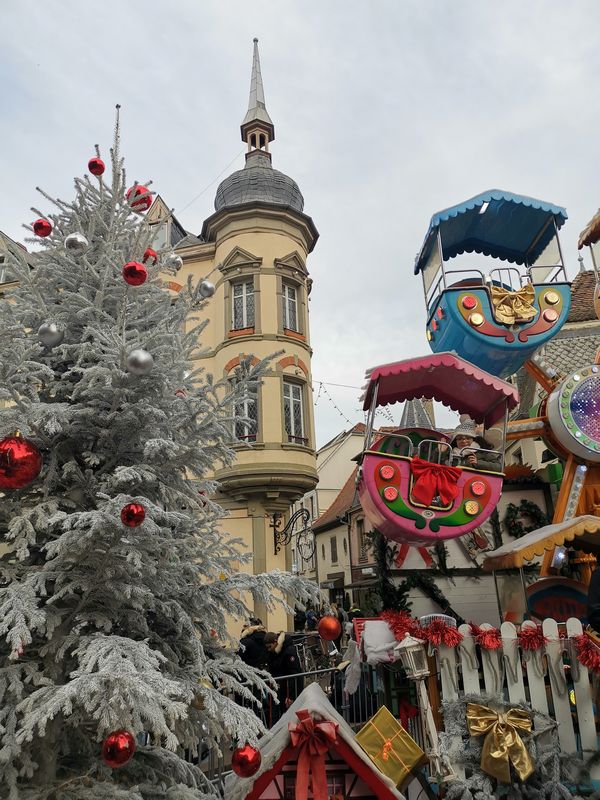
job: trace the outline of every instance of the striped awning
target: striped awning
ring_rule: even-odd
[[[589,515],[584,515],[561,522],[548,525],[531,532],[518,539],[484,555],[482,567],[489,572],[505,569],[519,568],[558,546],[568,545],[576,539],[583,549],[585,545],[590,545],[600,548],[600,517]]]

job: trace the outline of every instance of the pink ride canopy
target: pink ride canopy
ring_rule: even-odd
[[[507,407],[510,411],[518,405],[518,392],[516,387],[481,370],[469,362],[450,352],[444,352],[374,367],[366,373],[367,383],[362,397],[364,410],[370,409],[378,383],[376,405],[381,406],[417,398],[434,399],[461,413],[467,414],[477,422],[483,422],[486,428],[503,419]]]

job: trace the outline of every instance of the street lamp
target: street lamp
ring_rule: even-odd
[[[416,682],[418,695],[421,720],[428,744],[426,750],[433,774],[437,776],[441,782],[446,782],[457,777],[445,758],[441,756],[438,743],[438,737],[425,680],[430,674],[426,650],[426,642],[407,633],[394,649],[400,660],[408,679]]]

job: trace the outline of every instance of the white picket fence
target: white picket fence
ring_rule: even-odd
[[[471,634],[469,625],[463,625],[459,629],[464,638],[458,648],[438,647],[437,656],[443,699],[452,700],[464,694],[478,694],[485,693],[504,696],[509,703],[528,702],[533,709],[553,717],[558,724],[557,729],[561,752],[588,755],[599,749],[594,713],[592,685],[588,669],[578,662],[573,638],[583,633],[580,620],[572,618],[566,624],[566,635],[560,636],[557,621],[547,618],[542,625],[547,642],[541,650],[534,652],[522,651],[518,644],[516,627],[507,621],[501,625],[502,648],[495,650],[480,648]],[[565,669],[565,654],[571,667],[569,678]],[[524,622],[523,627],[536,627],[534,622]],[[574,725],[573,713],[576,709],[576,721]],[[481,628],[492,628],[484,623]]]

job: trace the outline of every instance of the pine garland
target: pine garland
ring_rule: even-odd
[[[534,719],[534,731],[531,735],[522,737],[533,761],[535,768],[533,775],[524,783],[496,786],[496,781],[481,770],[480,762],[483,739],[470,737],[466,719],[466,708],[468,703],[477,703],[503,712],[508,708],[502,697],[485,694],[463,696],[455,700],[444,700],[442,704],[445,731],[439,734],[441,753],[455,766],[462,766],[469,777],[452,781],[447,784],[446,795],[447,800],[494,800],[500,796],[514,800],[525,798],[529,800],[581,800],[582,796],[579,792],[583,785],[588,790],[584,793],[589,796],[589,766],[592,760],[585,763],[576,756],[562,753],[559,746],[556,722],[549,716],[532,709],[528,704],[511,704],[511,708],[525,709]]]
[[[526,534],[546,525],[549,521],[547,516],[535,502],[523,498],[518,506],[510,502],[506,509],[504,520],[504,524],[508,533],[515,538],[519,538]],[[525,526],[522,520],[523,517],[527,517],[532,520],[533,525]]]

